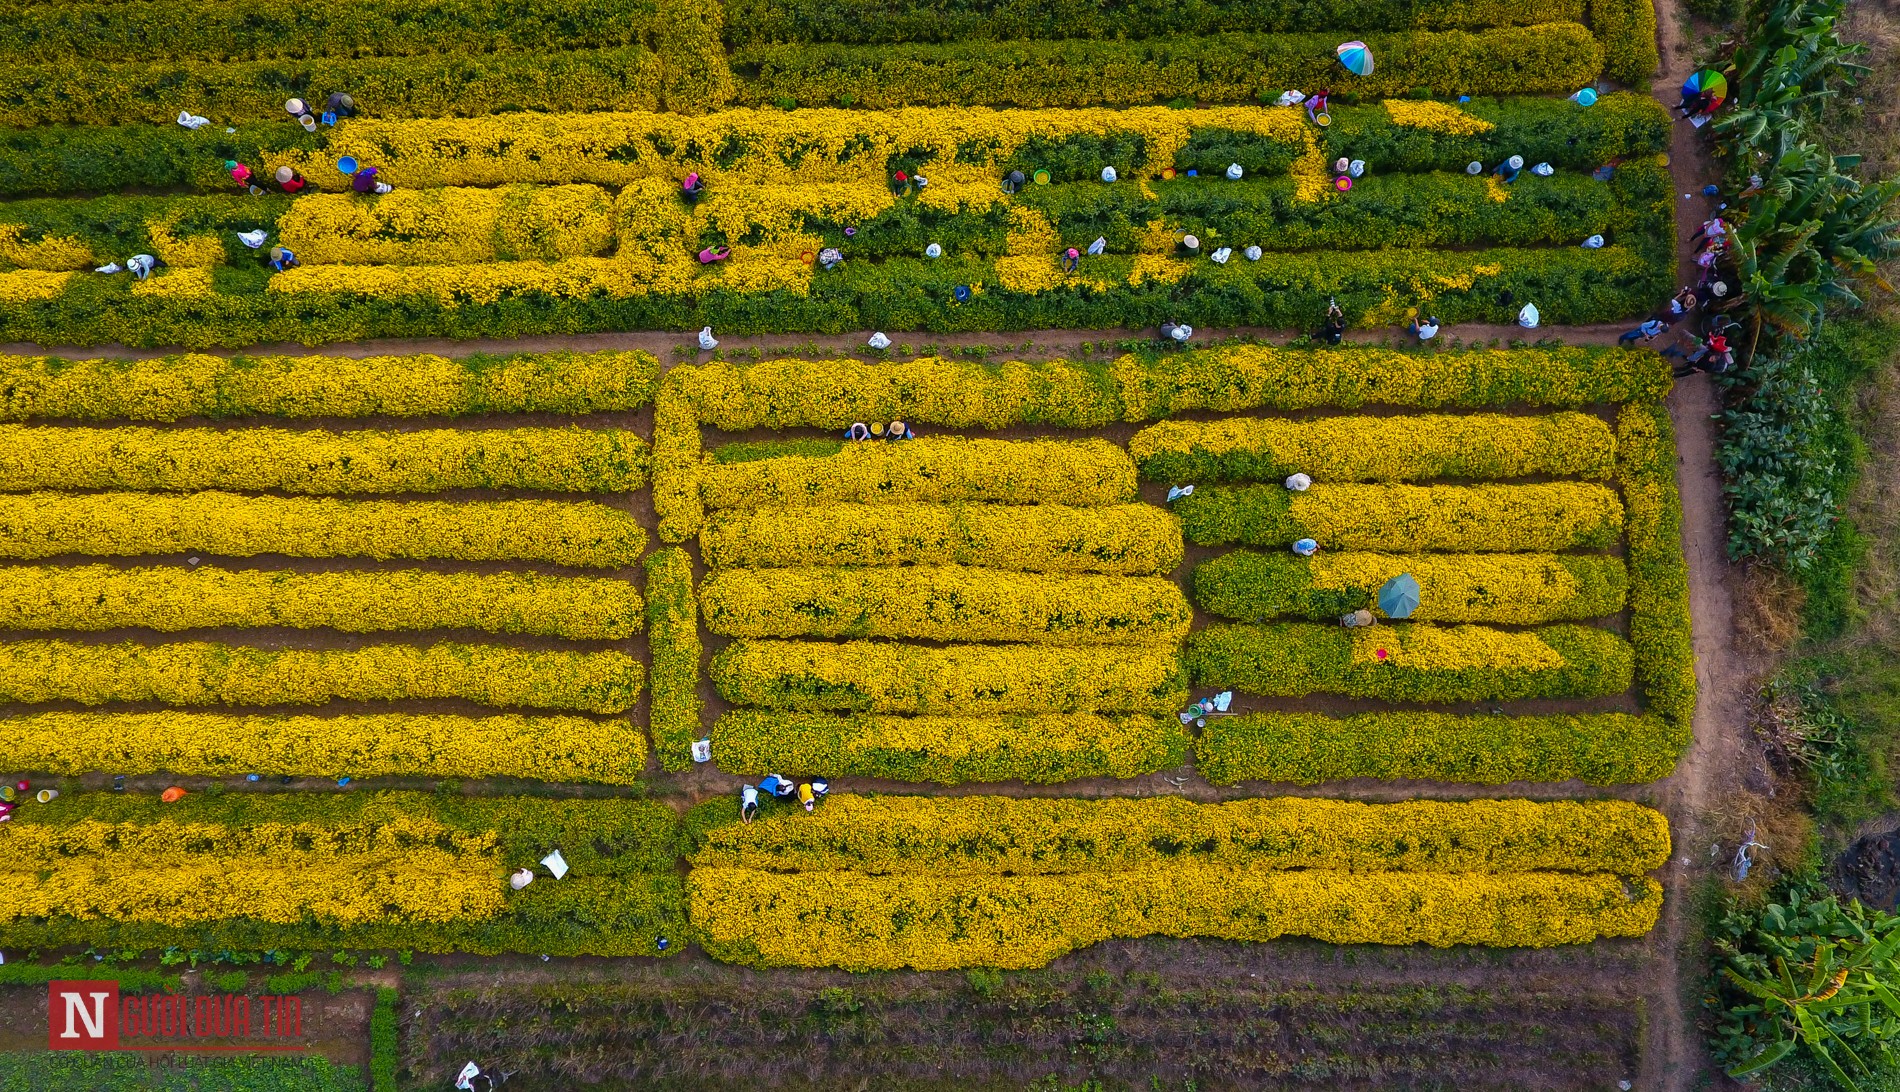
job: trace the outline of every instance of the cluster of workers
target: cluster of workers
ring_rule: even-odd
[[[756,785],[745,785],[740,788],[742,821],[749,824],[759,813],[762,801],[783,802],[788,803],[795,798],[809,814],[828,795],[828,780],[816,778],[802,784],[775,774],[767,775]]]
[[[314,132],[319,123],[334,126],[339,119],[354,116],[357,112],[353,97],[343,91],[329,95],[320,118],[303,98],[290,98],[285,103],[285,111],[308,132]],[[115,262],[96,268],[102,274],[129,272],[138,280],[147,280],[165,262],[153,255],[141,253],[132,255],[122,264]],[[351,184],[354,192],[362,194],[386,194],[393,188],[381,179],[379,167],[355,165],[352,159]],[[260,197],[268,192],[260,182],[260,176],[248,165],[238,160],[224,160],[223,168],[244,193]],[[292,167],[280,166],[273,174],[274,185],[283,194],[295,196],[309,190],[308,179]],[[279,272],[301,265],[294,251],[280,245],[269,247],[267,261],[273,270]],[[233,233],[250,250],[262,250],[269,237],[263,229]],[[196,131],[212,123],[209,119],[186,111],[176,119],[179,125]]]
[[[1696,284],[1685,286],[1639,326],[1620,335],[1619,345],[1648,344],[1675,330],[1675,340],[1660,352],[1664,355],[1679,361],[1672,373],[1680,379],[1700,370],[1717,376],[1733,370],[1736,355],[1731,341],[1742,325],[1730,313],[1741,300],[1731,295],[1726,279],[1732,266],[1730,227],[1718,214],[1705,221],[1691,239],[1697,250],[1695,261],[1699,274]],[[1761,183],[1757,175],[1742,196],[1750,196]]]
[[[888,440],[894,441],[915,439],[916,434],[907,423],[900,420],[893,420],[887,425],[881,422],[874,422],[869,425],[861,422],[855,422],[845,431],[845,439],[852,441]]]

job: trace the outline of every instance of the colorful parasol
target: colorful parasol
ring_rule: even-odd
[[[1362,76],[1370,75],[1374,69],[1374,63],[1372,55],[1366,44],[1360,41],[1350,41],[1339,45],[1335,50],[1341,64],[1352,73]]]
[[[1725,100],[1728,88],[1725,76],[1719,72],[1711,69],[1702,69],[1692,74],[1682,87],[1682,93],[1685,98],[1705,94],[1709,96],[1708,112],[1712,112]]]

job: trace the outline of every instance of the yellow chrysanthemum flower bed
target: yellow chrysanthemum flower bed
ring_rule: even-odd
[[[528,489],[570,492],[627,492],[646,483],[647,444],[632,431],[571,428],[329,432],[268,429],[155,429],[125,426],[106,429],[0,426],[0,490],[279,490],[295,493],[410,493],[462,488]]]
[[[1022,504],[1108,505],[1132,501],[1136,493],[1135,466],[1123,449],[1104,440],[1024,441],[927,437],[909,441],[852,443],[830,457],[795,456],[729,464],[698,467],[700,496],[708,508],[764,508],[797,507],[841,502],[886,503],[986,501]]]
[[[1411,621],[1526,624],[1605,617],[1623,610],[1629,582],[1621,559],[1590,555],[1514,554],[1394,554],[1327,551],[1305,559],[1291,554],[1236,551],[1197,565],[1193,577],[1196,602],[1211,614],[1248,621],[1263,621],[1281,617],[1331,619],[1362,608],[1378,612],[1377,597],[1385,582],[1406,573],[1417,580],[1420,599]]]
[[[1145,503],[1076,508],[1068,505],[900,504],[836,504],[788,509],[724,510],[714,514],[699,535],[701,554],[711,568],[767,568],[804,566],[959,565],[1028,572],[1092,572],[1123,575],[1163,575],[1179,567],[1184,553],[1180,520],[1165,510]]]
[[[1175,716],[1075,714],[995,716],[930,716],[848,715],[736,709],[721,715],[712,732],[714,752],[722,772],[751,776],[769,774],[875,777],[949,784],[1019,780],[1034,783],[1053,783],[1087,777],[1127,778],[1184,765],[1191,740]]]
[[[0,851],[13,897],[0,912],[10,943],[50,948],[92,943],[118,948],[406,949],[491,954],[507,951],[571,955],[654,955],[679,953],[689,935],[677,865],[678,819],[664,803],[627,799],[553,799],[402,792],[194,792],[173,803],[146,794],[68,791],[52,806],[23,808],[0,828]],[[553,845],[561,848],[571,872],[558,882],[546,876],[522,891],[509,890],[508,872],[537,862]]]
[[[154,713],[53,712],[0,719],[0,745],[20,767],[75,776],[98,770],[224,777],[264,770],[299,776],[467,778],[506,777],[561,782],[637,783],[648,753],[644,733],[624,719],[599,721],[577,716],[474,716],[390,713],[333,716],[232,715],[167,711]]]
[[[1052,647],[1035,645],[962,645],[941,648],[872,641],[837,643],[742,639],[731,642],[714,657],[709,674],[728,702],[785,710],[976,715],[1065,712],[1169,713],[1187,700],[1186,683],[1175,647]]]
[[[1595,483],[1557,482],[1519,485],[1433,486],[1322,483],[1296,494],[1279,485],[1217,486],[1199,490],[1175,505],[1189,539],[1200,545],[1239,543],[1285,548],[1300,538],[1313,537],[1323,549],[1406,551],[1545,551],[1610,547],[1623,529],[1623,506],[1615,491]]]
[[[1320,623],[1281,623],[1262,625],[1211,625],[1189,636],[1184,655],[1197,686],[1230,686],[1262,696],[1291,697],[1328,693],[1390,701],[1438,703],[1536,698],[1601,697],[1625,692],[1632,684],[1633,656],[1630,643],[1612,631],[1577,625],[1555,625],[1527,631],[1505,631],[1475,625],[1437,626],[1427,623],[1399,623],[1352,629]]]
[[[636,410],[651,400],[659,369],[656,357],[639,351],[553,352],[456,359],[434,354],[350,357],[256,355],[231,357],[184,354],[134,360],[0,355],[0,420],[51,419],[173,421],[188,417],[416,417],[531,412],[575,413]]]
[[[633,584],[613,579],[503,572],[494,574],[399,571],[298,572],[197,567],[125,568],[92,565],[75,567],[0,567],[0,629],[94,631],[133,627],[168,632],[224,626],[322,628],[359,633],[457,628],[584,640],[623,640],[641,630],[645,606]]]
[[[621,652],[548,652],[443,643],[430,646],[374,645],[348,650],[273,650],[206,643],[86,645],[59,641],[39,640],[0,643],[0,700],[29,703],[67,701],[90,705],[118,702],[155,702],[173,705],[322,705],[332,700],[381,701],[416,699],[460,699],[490,706],[578,710],[606,714],[629,710],[643,687],[643,671],[639,662]]]
[[[707,951],[722,960],[759,966],[837,967],[853,970],[1037,967],[1076,949],[1114,937],[1197,936],[1252,941],[1300,935],[1335,944],[1407,944],[1542,947],[1645,934],[1654,926],[1661,908],[1662,887],[1652,879],[1536,872],[1508,874],[1345,872],[1326,870],[1263,872],[1201,864],[1180,863],[1128,871],[1082,875],[942,878],[825,872],[821,884],[788,883],[782,874],[747,869],[699,868],[687,875],[689,913]]]
[[[1615,456],[1614,433],[1600,417],[1568,411],[1543,417],[1482,413],[1465,415],[1349,416],[1313,418],[1232,418],[1215,421],[1168,421],[1147,427],[1130,439],[1129,449],[1146,479],[1168,481],[1277,481],[1298,471],[1317,481],[1399,481],[1442,478],[1500,479],[1536,475],[1601,479],[1611,475]]]
[[[594,185],[518,185],[488,189],[455,187],[397,190],[371,203],[350,194],[316,194],[294,202],[277,224],[282,245],[293,250],[303,264],[386,264],[409,265],[555,259],[596,256],[609,252],[616,241],[613,196]]]
[[[696,836],[693,866],[798,872],[844,869],[865,873],[950,877],[1122,871],[1189,862],[1257,870],[1330,869],[1353,872],[1599,872],[1634,875],[1662,868],[1671,852],[1667,820],[1660,812],[1631,802],[1494,800],[1371,803],[1299,798],[1252,799],[1208,804],[1173,798],[1075,800],[986,797],[865,796],[840,794],[811,816],[781,810],[744,825],[723,802],[698,809],[689,825]]]
[[[0,921],[54,917],[140,921],[179,926],[226,920],[237,914],[274,924],[294,924],[310,918],[331,926],[351,926],[374,922],[443,922],[494,917],[505,904],[493,837],[460,832],[420,814],[342,828],[319,824],[267,824],[241,828],[161,821],[138,827],[123,824],[83,823],[66,828],[13,825],[0,837],[11,870],[10,896],[0,908]]]
[[[965,642],[994,641],[1063,644],[1163,644],[1183,639],[1192,621],[1192,609],[1176,584],[1160,577],[1124,577],[1089,574],[1026,574],[951,566],[895,568],[793,568],[723,571],[702,584],[699,603],[707,626],[713,633],[735,637],[871,637]]]
[[[707,177],[713,190],[729,185],[851,183],[884,176],[887,161],[904,156],[931,158],[936,174],[959,164],[988,168],[1007,159],[1028,141],[1115,135],[1140,152],[1118,168],[1127,177],[1158,177],[1199,128],[1256,135],[1300,152],[1315,145],[1311,130],[1298,109],[1245,106],[1184,110],[1146,106],[1129,108],[999,110],[977,107],[896,109],[891,111],[736,109],[701,115],[625,112],[574,114],[515,113],[473,118],[392,119],[357,118],[333,131],[321,151],[286,150],[265,156],[265,174],[284,164],[300,170],[316,187],[344,191],[351,181],[334,170],[335,159],[347,155],[382,168],[390,180],[403,188],[583,183],[620,187],[645,178],[677,179],[694,170]]]
[[[349,501],[204,492],[179,496],[132,493],[63,494],[39,493],[0,496],[0,557],[28,559],[65,555],[128,556],[199,551],[230,558],[270,553],[304,557],[438,558],[474,561],[539,561],[611,569],[631,564],[644,552],[647,534],[633,514],[601,504],[546,501],[443,502]]]

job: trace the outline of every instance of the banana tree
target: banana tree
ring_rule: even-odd
[[[1866,910],[1857,902],[1844,906],[1829,892],[1794,890],[1784,903],[1769,904],[1755,920],[1736,912],[1724,920],[1715,944],[1722,957],[1719,986],[1726,1002],[1717,1046],[1732,1077],[1746,1077],[1775,1065],[1797,1049],[1803,1049],[1846,1089],[1855,1089],[1878,1072],[1869,1059],[1890,1065],[1900,1033],[1900,917]]]

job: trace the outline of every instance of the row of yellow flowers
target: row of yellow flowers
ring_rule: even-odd
[[[720,770],[749,777],[768,774],[869,777],[950,784],[1017,780],[1034,783],[1052,783],[1088,777],[1127,778],[1181,766],[1186,760],[1190,737],[1175,716],[1073,714],[994,716],[935,716],[845,715],[736,708],[719,716],[711,737]]]
[[[321,188],[344,191],[350,181],[336,172],[333,161],[344,155],[384,168],[390,180],[405,188],[583,183],[618,187],[646,178],[676,179],[698,171],[714,189],[745,184],[815,184],[883,178],[887,162],[899,157],[931,159],[930,186],[919,199],[930,207],[954,212],[973,196],[996,194],[997,167],[1030,140],[1116,136],[1129,155],[1115,164],[1125,178],[1157,177],[1172,164],[1195,130],[1216,129],[1257,136],[1299,154],[1318,155],[1311,129],[1298,108],[1242,107],[1178,110],[1162,106],[1124,109],[1062,109],[912,108],[887,111],[735,109],[699,116],[663,113],[509,114],[472,118],[356,119],[335,129],[322,150],[273,152],[265,160],[266,174],[280,166],[295,167]]]
[[[1574,411],[1542,416],[1483,413],[1465,415],[1349,416],[1290,420],[1282,418],[1233,418],[1215,421],[1166,421],[1143,429],[1130,440],[1129,449],[1146,479],[1180,481],[1277,481],[1296,471],[1321,481],[1399,481],[1438,478],[1494,479],[1538,475],[1602,479],[1611,476],[1615,458],[1614,436],[1603,419]]]
[[[1410,573],[1419,585],[1419,603],[1409,616],[1413,621],[1529,624],[1617,615],[1624,607],[1629,582],[1622,560],[1611,556],[1533,554],[1395,554],[1364,552],[1323,552],[1307,559],[1290,554],[1237,551],[1201,563],[1193,573],[1195,601],[1209,613],[1252,622],[1277,618],[1332,618],[1351,610],[1375,609],[1380,588],[1391,578]]]
[[[1316,484],[1304,492],[1292,493],[1280,485],[1216,486],[1199,490],[1176,505],[1189,540],[1200,545],[1243,543],[1283,548],[1298,538],[1311,537],[1326,549],[1501,552],[1606,548],[1614,543],[1623,529],[1623,503],[1612,489],[1593,483],[1559,482],[1517,485],[1425,486],[1338,483]]]
[[[1635,784],[1668,777],[1689,740],[1688,731],[1655,714],[1606,713],[1494,715],[1395,710],[1338,717],[1318,713],[1260,712],[1210,721],[1195,743],[1196,769],[1213,783],[1225,785],[1249,780],[1304,784],[1363,778],[1493,784],[1579,780],[1593,784]]]
[[[973,715],[1067,712],[1170,712],[1186,701],[1186,684],[1175,646],[1052,647],[1032,645],[970,645],[934,647],[867,641],[837,643],[743,639],[733,641],[716,655],[709,671],[722,697],[732,703],[790,710]]]
[[[1574,625],[1555,625],[1527,631],[1506,631],[1476,625],[1442,626],[1421,622],[1348,629],[1332,624],[1295,622],[1263,625],[1211,625],[1190,635],[1184,655],[1197,686],[1231,686],[1259,696],[1296,697],[1324,693],[1389,701],[1441,703],[1546,698],[1604,697],[1628,691],[1633,677],[1633,652],[1627,640],[1610,630]]]
[[[871,637],[959,641],[1006,641],[1071,645],[1102,644],[1162,644],[1180,640],[1188,631],[1194,613],[1177,585],[1162,577],[1127,577],[1086,574],[1026,574],[951,566],[741,569],[723,571],[706,581],[700,591],[701,611],[711,632],[731,637]]]
[[[376,645],[344,650],[275,650],[197,642],[152,645],[89,645],[47,640],[0,643],[0,700],[28,703],[63,701],[91,705],[119,702],[155,702],[172,705],[322,705],[332,700],[383,701],[418,699],[460,699],[490,706],[577,710],[607,714],[631,709],[643,685],[643,671],[638,661],[621,652],[549,652],[443,643],[430,646]]]
[[[1670,851],[1669,823],[1659,811],[1631,802],[1495,800],[1371,803],[1287,797],[1200,804],[1176,797],[1085,800],[840,795],[811,817],[775,813],[754,824],[738,824],[728,807],[708,806],[696,815],[693,866],[799,872],[845,869],[863,873],[943,876],[1067,874],[1138,869],[1190,861],[1253,870],[1329,869],[1353,872],[1605,872],[1632,876],[1666,865]]]
[[[608,254],[616,239],[613,197],[595,185],[516,185],[487,189],[458,187],[398,190],[370,203],[346,194],[319,194],[297,200],[277,223],[281,241],[308,264],[350,263],[411,265],[557,259]]]
[[[708,952],[723,960],[760,966],[839,967],[853,971],[1040,966],[1072,950],[1115,937],[1198,936],[1254,941],[1301,935],[1333,944],[1408,944],[1542,947],[1645,934],[1655,925],[1661,907],[1662,887],[1648,878],[1542,873],[1351,873],[1322,870],[1263,872],[1200,864],[1179,863],[1137,870],[1080,875],[965,878],[951,884],[930,876],[871,876],[845,871],[805,874],[806,883],[788,883],[782,874],[747,869],[699,868],[687,875],[688,910]]]
[[[189,417],[418,417],[530,412],[577,413],[636,410],[651,400],[660,365],[652,354],[637,351],[555,352],[460,358],[431,354],[349,357],[184,354],[138,359],[68,359],[63,357],[0,355],[0,420],[46,418],[97,421],[123,419],[167,422]]]
[[[122,489],[127,490],[280,490],[293,493],[410,493],[462,488],[528,489],[571,492],[626,492],[645,484],[648,447],[633,431],[548,428],[345,432],[267,429],[48,428],[0,425],[0,490]]]
[[[709,464],[698,468],[701,499],[708,508],[783,508],[843,502],[874,503],[989,501],[1019,504],[1107,505],[1129,502],[1136,496],[1135,466],[1125,450],[1104,440],[1054,441],[1011,441],[949,437],[927,437],[904,442],[853,443],[831,456],[792,456],[729,464]]]
[[[626,798],[579,800],[405,792],[190,794],[173,803],[150,795],[67,791],[54,807],[25,808],[0,828],[0,857],[13,895],[0,915],[10,942],[25,946],[176,947],[226,950],[342,948],[617,955],[676,954],[689,934],[677,864],[679,820],[665,804]],[[540,858],[557,845],[571,868],[566,878],[511,892],[507,874]]]
[[[1068,505],[896,504],[835,504],[787,509],[723,510],[712,515],[699,537],[701,555],[711,568],[819,566],[924,565],[967,565],[1026,572],[1092,572],[1125,575],[1159,575],[1172,572],[1183,560],[1181,521],[1166,510],[1145,503],[1076,508]]]
[[[0,567],[0,629],[102,631],[130,627],[170,632],[219,627],[324,628],[356,633],[442,629],[459,629],[588,640],[621,640],[641,631],[645,606],[633,584],[615,579],[519,573],[447,573],[412,570],[312,572],[226,569],[212,566],[135,568],[90,565],[73,567]]]
[[[348,501],[317,498],[286,498],[207,492],[181,495],[130,493],[0,495],[0,557],[28,559],[66,555],[129,556],[197,551],[228,557],[280,554],[307,557],[434,558],[474,561],[541,561],[580,566],[614,568],[630,564],[644,552],[647,534],[633,514],[601,504],[548,501],[444,502]]]
[[[25,860],[8,876],[10,896],[0,908],[0,922],[11,923],[23,918],[131,920],[174,926],[222,922],[239,907],[247,918],[275,924],[294,924],[310,919],[335,927],[397,922],[452,922],[492,917],[503,910],[504,900],[492,857],[446,851],[427,845],[392,848],[377,847],[347,854],[318,854],[278,845],[267,852],[187,853],[154,845],[131,852],[52,857],[37,866]],[[194,833],[188,829],[153,831],[180,839]]]
[[[643,770],[647,751],[645,735],[626,719],[599,721],[577,716],[474,716],[392,713],[317,716],[243,715],[167,711],[152,713],[52,712],[0,719],[0,745],[18,767],[74,776],[100,770],[224,777],[265,770],[300,776],[463,778],[510,777],[562,782],[636,783]]]

